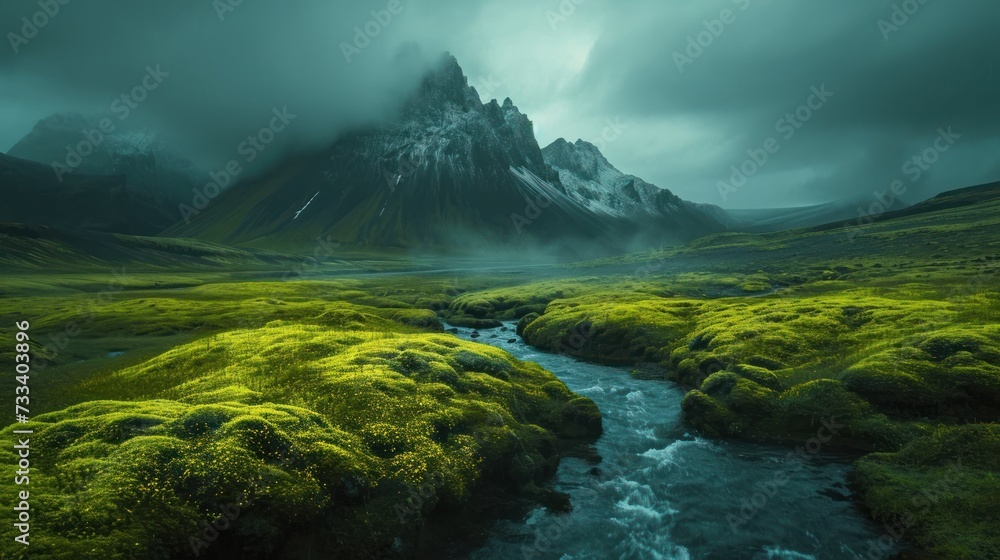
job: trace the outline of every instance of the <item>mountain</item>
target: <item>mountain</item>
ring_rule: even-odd
[[[857,216],[856,204],[845,202],[833,202],[824,204],[799,207],[758,209],[731,209],[727,211],[735,222],[734,229],[745,232],[756,233],[763,233],[810,227],[838,221],[845,221]]]
[[[718,207],[687,202],[667,190],[647,182],[633,175],[628,175],[615,168],[594,144],[581,140],[571,143],[561,137],[542,150],[544,161],[556,171],[568,197],[596,214],[624,220],[648,229],[652,234],[669,232],[679,237],[695,238],[709,231],[721,231],[730,219],[725,211]]]
[[[0,197],[4,202],[0,207],[0,222],[141,235],[154,235],[174,223],[174,219],[145,197],[132,194],[127,188],[126,177],[122,175],[99,176],[74,173],[65,175],[61,182],[50,166],[0,154]]]
[[[138,236],[46,226],[0,223],[0,266],[6,271],[33,272],[107,272],[110,267],[126,267],[129,271],[152,270],[161,273],[166,270],[223,270],[229,272],[244,270],[261,271],[269,269],[309,271],[315,268],[315,262],[303,257],[290,257],[264,251],[234,249],[195,240],[167,239],[158,237]],[[6,295],[5,285],[0,291],[0,295]]]
[[[810,231],[825,231],[833,229],[840,229],[849,233],[852,237],[858,234],[865,226],[907,217],[913,217],[948,210],[956,210],[972,208],[980,208],[986,205],[995,203],[1000,197],[1000,182],[981,185],[943,192],[931,198],[912,205],[901,205],[900,209],[886,212],[881,214],[858,217],[858,211],[846,221],[834,221],[813,227]]]
[[[558,244],[564,249],[617,250],[640,229],[634,221],[639,215],[624,216],[595,210],[565,187],[558,172],[549,166],[534,136],[532,122],[509,100],[483,103],[454,58],[448,55],[402,106],[394,123],[381,128],[356,131],[339,139],[330,149],[289,160],[261,177],[240,183],[217,197],[187,223],[165,233],[173,235],[196,237],[217,242],[275,248],[304,247],[323,236],[350,245],[390,247],[465,247],[481,249],[484,244],[515,249],[537,243]],[[702,214],[700,223],[691,207],[667,193],[662,196],[664,209],[672,203],[682,209],[671,215],[663,214],[663,221],[677,220],[660,232],[673,243],[724,229],[718,222]]]
[[[127,190],[131,196],[143,199],[171,216],[170,225],[180,220],[178,204],[191,199],[191,190],[200,184],[198,177],[203,175],[192,162],[146,132],[118,128],[107,134],[100,132],[100,120],[73,114],[58,114],[39,121],[32,131],[10,149],[7,155],[44,164],[50,167],[50,173],[62,179],[75,175],[115,175],[124,177]]]

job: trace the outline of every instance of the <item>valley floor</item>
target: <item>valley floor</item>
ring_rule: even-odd
[[[308,279],[287,280],[281,269],[292,261],[236,272],[131,267],[113,272],[91,263],[84,270],[61,273],[24,270],[3,280],[0,362],[15,363],[14,322],[31,322],[31,422],[3,429],[8,442],[17,428],[33,428],[31,490],[34,518],[30,556],[5,522],[0,547],[9,558],[301,558],[311,550],[335,551],[337,559],[410,557],[448,535],[437,522],[462,516],[477,499],[504,509],[502,491],[561,512],[573,506],[548,484],[561,459],[571,454],[597,460],[590,445],[603,431],[598,406],[537,365],[445,332],[443,323],[490,329],[518,320],[516,335],[534,347],[594,362],[632,367],[637,377],[674,381],[688,390],[682,402],[682,420],[700,436],[854,453],[853,480],[858,501],[885,528],[892,543],[910,542],[930,558],[989,560],[1000,547],[1000,297],[996,288],[1000,265],[1000,201],[991,201],[908,215],[849,232],[833,229],[764,235],[722,234],[679,248],[569,266],[495,268],[489,271],[423,266],[423,275],[386,263],[382,273],[362,275],[339,262],[326,278],[321,266]],[[14,395],[19,381],[9,375],[0,380],[0,394]],[[15,504],[16,486],[3,485],[0,500]],[[7,445],[2,463],[14,465],[17,457]]]

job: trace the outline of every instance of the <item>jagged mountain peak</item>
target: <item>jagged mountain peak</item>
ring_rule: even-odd
[[[611,164],[596,145],[581,139],[572,144],[564,138],[559,138],[542,150],[545,162],[557,171],[568,196],[595,213],[641,221],[665,219],[689,227],[714,228],[723,229],[719,220],[704,208],[681,199],[669,191],[647,182],[636,176],[623,173]]]
[[[584,242],[585,247],[619,248],[622,242],[650,229],[658,238],[685,239],[718,229],[711,219],[689,219],[687,213],[665,224],[647,224],[631,220],[632,214],[592,211],[588,203],[568,194],[559,171],[548,164],[534,134],[533,122],[508,98],[483,102],[453,55],[445,54],[403,105],[396,121],[388,126],[359,131],[334,143],[328,150],[293,165],[278,166],[273,173],[230,190],[193,222],[177,231],[182,234],[229,243],[293,246],[315,239],[317,232],[341,243],[384,246],[448,245],[474,238],[501,244]],[[622,176],[600,154],[595,146],[574,147],[577,159],[591,162],[601,178]]]
[[[570,143],[563,138],[559,138],[544,149],[543,154],[547,163],[556,168],[568,171],[581,178],[592,181],[600,181],[605,175],[619,175],[623,174],[610,163],[597,146],[583,140],[578,140],[574,143]]]
[[[484,104],[454,56],[445,53],[404,106],[396,125],[387,129],[374,143],[385,148],[381,158],[395,160],[410,159],[415,152],[425,165],[446,160],[447,165],[466,169],[478,168],[494,174],[511,168],[526,167],[561,190],[557,175],[546,166],[534,133],[533,123],[507,97],[502,105],[495,98]]]
[[[431,71],[426,74],[416,92],[407,104],[404,114],[415,115],[425,114],[429,111],[468,110],[482,105],[479,95],[475,88],[469,85],[468,80],[456,58],[447,52],[437,63]]]

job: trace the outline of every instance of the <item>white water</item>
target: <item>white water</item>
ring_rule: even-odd
[[[511,343],[514,324],[508,324],[505,330],[482,330],[476,341],[501,347],[520,359],[536,362],[554,373],[573,390],[594,400],[603,413],[605,433],[596,445],[603,460],[598,466],[579,459],[564,459],[557,474],[554,487],[571,495],[573,512],[557,516],[539,508],[523,519],[498,522],[491,540],[469,557],[474,559],[599,560],[834,560],[862,558],[881,533],[849,500],[836,500],[819,492],[849,494],[845,486],[849,465],[838,457],[791,458],[787,448],[703,439],[687,432],[679,417],[683,390],[671,383],[634,379],[627,370],[584,363],[565,356],[542,353],[519,341]],[[472,329],[461,328],[457,336],[471,340]]]

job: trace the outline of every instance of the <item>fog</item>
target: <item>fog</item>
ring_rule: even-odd
[[[40,120],[54,113],[73,112],[119,120],[122,98],[141,88],[149,68],[168,74],[155,90],[146,91],[119,126],[154,131],[204,166],[213,167],[234,157],[241,142],[268,124],[273,110],[285,108],[297,117],[260,162],[272,162],[286,151],[320,147],[354,126],[385,122],[441,51],[453,52],[484,99],[510,97],[533,121],[542,146],[558,138],[598,140],[612,164],[691,200],[734,208],[779,207],[868,198],[897,180],[906,180],[911,201],[945,190],[1000,179],[1000,78],[994,28],[1000,17],[1000,5],[988,0],[944,1],[794,2],[774,0],[649,0],[443,1],[375,0],[361,2],[200,0],[152,1],[7,0],[0,8],[6,41],[0,50],[0,149],[6,152]],[[949,126],[959,139],[931,163],[917,162]],[[735,173],[773,138],[779,144],[741,180]],[[833,95],[805,112],[814,88],[826,87]],[[923,170],[915,180],[903,170],[908,162]],[[789,136],[787,116],[799,115]],[[618,132],[606,140],[610,125]]]

